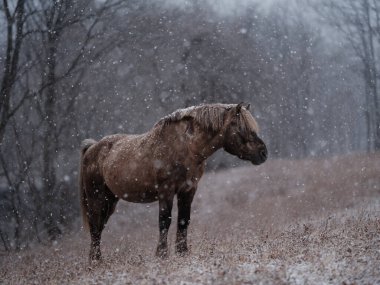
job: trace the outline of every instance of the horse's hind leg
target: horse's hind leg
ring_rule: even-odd
[[[119,199],[108,189],[106,185],[103,184],[99,185],[93,185],[92,191],[86,191],[87,197],[88,210],[90,234],[91,234],[91,239],[90,256],[89,254],[90,261],[97,260],[101,260],[100,242],[103,229],[109,218],[114,211],[117,203]]]
[[[158,246],[157,245],[156,256],[157,256],[161,258],[166,258],[168,255],[168,249],[167,240],[168,232],[171,222],[171,214],[173,202],[173,196],[174,195],[170,194],[167,196],[163,195],[159,200],[159,230],[160,230]]]
[[[188,250],[187,243],[187,229],[190,222],[191,206],[195,192],[195,188],[187,191],[180,192],[177,194],[178,202],[178,219],[177,224],[176,247],[176,253],[182,256],[185,255]]]

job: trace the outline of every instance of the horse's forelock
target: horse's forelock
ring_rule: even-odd
[[[244,108],[242,108],[242,111],[240,117],[239,115],[238,123],[243,132],[247,132],[248,133],[253,131],[256,133],[258,133],[259,129],[258,123],[257,122],[249,111]]]

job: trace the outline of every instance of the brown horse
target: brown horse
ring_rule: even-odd
[[[257,165],[263,163],[267,158],[267,149],[264,143],[257,135],[258,129],[257,123],[248,110],[249,106],[242,103],[237,105],[227,104],[216,104],[202,105],[178,110],[158,121],[152,129],[145,134],[137,135],[118,134],[105,137],[98,142],[88,139],[83,141],[81,153],[80,182],[81,203],[84,223],[90,230],[91,238],[90,261],[101,259],[100,244],[101,234],[105,224],[113,212],[119,199],[123,199],[130,202],[147,203],[159,200],[159,239],[156,255],[160,257],[166,257],[168,253],[167,236],[171,220],[171,214],[174,196],[177,195],[178,203],[178,214],[176,244],[176,252],[181,255],[187,253],[187,230],[190,220],[191,204],[199,182],[204,170],[205,160],[218,149],[223,148],[228,152],[244,160],[248,160]]]

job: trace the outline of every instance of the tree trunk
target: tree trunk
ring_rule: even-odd
[[[57,142],[55,134],[56,130],[56,112],[55,114],[57,96],[56,91],[56,64],[58,36],[57,32],[53,29],[49,29],[48,37],[47,68],[47,86],[45,93],[45,105],[44,103],[45,111],[44,115],[45,125],[45,132],[43,138],[43,173],[44,177],[43,182],[44,204],[45,209],[44,213],[45,217],[45,227],[51,240],[56,240],[61,233],[61,231],[57,224],[57,217],[55,217],[54,206],[54,190],[56,186],[56,172],[54,162],[56,160],[57,148]]]
[[[15,14],[12,16],[8,6],[8,1],[4,0],[4,9],[7,21],[7,46],[6,50],[4,72],[0,89],[0,147],[1,147],[4,137],[6,126],[13,112],[10,108],[11,98],[11,93],[17,76],[19,58],[23,37],[23,26],[25,21],[24,16],[24,8],[25,0],[18,0],[15,10]],[[13,35],[13,28],[15,22],[16,24],[16,36]]]

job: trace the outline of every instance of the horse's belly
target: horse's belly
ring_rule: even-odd
[[[147,190],[143,191],[129,191],[123,194],[122,199],[129,202],[140,203],[149,203],[154,202],[158,200],[158,195],[157,191],[154,191]]]
[[[136,183],[124,183],[121,185],[114,185],[110,187],[111,191],[120,198],[124,200],[129,202],[140,203],[150,203],[158,200],[158,193],[157,189],[153,186]]]

